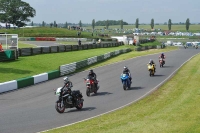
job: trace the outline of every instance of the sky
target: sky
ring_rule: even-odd
[[[134,24],[137,18],[139,19],[139,23],[150,23],[152,18],[154,19],[154,23],[161,23],[168,22],[169,19],[171,19],[173,23],[185,22],[188,17],[191,23],[200,23],[200,0],[21,0],[28,3],[36,10],[36,16],[33,18],[29,18],[35,23],[42,23],[42,21],[49,23],[56,21],[56,23],[77,23],[81,20],[82,23],[86,23],[91,24],[94,18],[96,22],[100,20],[122,20],[130,24]]]

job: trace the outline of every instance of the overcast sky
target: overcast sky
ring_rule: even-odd
[[[92,23],[92,20],[95,19],[95,21],[102,20],[119,20],[123,19],[123,21],[130,23],[135,23],[137,17],[139,19],[139,23],[149,23],[153,17],[155,23],[161,23],[168,22],[169,19],[171,19],[173,23],[185,22],[188,17],[192,23],[200,22],[200,0],[21,0],[28,3],[36,10],[36,16],[30,20],[36,23],[42,23],[42,21],[48,23],[56,21],[58,23],[66,23],[64,22],[73,23],[77,23],[81,20],[82,23]]]

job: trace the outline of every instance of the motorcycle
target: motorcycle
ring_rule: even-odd
[[[149,73],[150,76],[154,76],[155,72],[155,64],[147,64]]]
[[[84,98],[83,100],[82,96],[83,98],[82,94],[79,90],[75,90],[71,91],[71,89],[67,89],[66,91],[66,89],[62,90],[63,87],[59,87],[59,89],[58,87],[56,91],[55,89],[55,95],[58,96],[58,100],[56,101],[55,108],[58,113],[64,113],[65,109],[68,108],[72,108],[76,107],[78,110],[82,109],[83,105]]]
[[[131,85],[131,82],[128,74],[122,73],[120,77],[123,85],[123,89],[125,90],[130,89]]]
[[[160,58],[159,61],[160,67],[163,67],[164,63],[164,59],[162,58]]]
[[[195,48],[198,49],[198,45],[196,45]]]
[[[97,92],[100,87],[98,84],[98,82],[100,81],[96,80],[97,88],[95,85],[95,80],[92,78],[88,77],[86,80],[84,77],[84,80],[86,84],[86,95],[89,96],[90,96],[90,92],[91,93],[97,94]]]

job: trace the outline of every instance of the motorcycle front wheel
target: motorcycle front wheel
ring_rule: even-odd
[[[63,103],[61,102],[56,102],[55,107],[55,108],[58,113],[64,113],[65,109],[65,107]]]
[[[94,94],[97,94],[98,88],[95,87],[94,90]]]
[[[150,75],[149,73],[150,77],[154,75],[153,70],[150,70]]]
[[[123,85],[123,89],[126,90],[127,86],[126,87],[126,82],[124,80]]]
[[[88,87],[86,90],[86,95],[89,96],[90,96],[90,89]]]

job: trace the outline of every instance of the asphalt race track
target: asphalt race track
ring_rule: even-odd
[[[56,46],[60,45],[59,42],[55,41],[21,41],[22,43],[27,44],[34,45],[38,47],[43,47]]]
[[[86,88],[83,79],[88,73],[88,71],[77,73],[70,76],[70,78],[74,85],[73,90],[79,90],[83,93],[84,103],[83,108],[80,112],[74,108],[68,109],[62,114],[57,113],[55,109],[55,102],[57,98],[54,94],[53,89],[57,88],[63,85],[63,78],[60,78],[45,82],[32,86],[14,91],[2,94],[0,94],[0,133],[33,133],[50,129],[76,122],[82,120],[113,110],[140,98],[152,90],[169,76],[187,60],[196,54],[200,52],[200,49],[196,49],[192,48],[186,49],[181,48],[178,50],[165,53],[166,57],[166,63],[163,68],[159,68],[158,58],[159,54],[150,55],[141,57],[135,58],[95,69],[94,70],[99,80],[100,89],[97,95],[92,95],[88,98],[85,93]],[[133,81],[131,89],[124,91],[120,80],[120,75],[122,70],[125,65],[128,66],[132,74]],[[147,69],[147,65],[149,59],[153,59],[157,65],[156,74],[154,77],[150,77]]]

